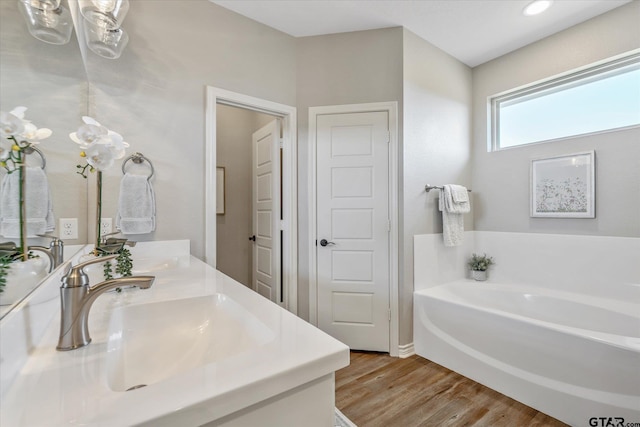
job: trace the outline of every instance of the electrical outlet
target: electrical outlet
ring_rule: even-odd
[[[103,218],[102,217],[100,226],[101,236],[104,236],[108,234],[112,233],[113,229],[112,228],[112,218]]]
[[[60,236],[63,240],[68,239],[78,239],[78,218],[60,218],[59,220]]]

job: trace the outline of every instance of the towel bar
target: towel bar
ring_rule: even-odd
[[[147,179],[148,180],[150,180],[154,174],[154,168],[152,162],[141,153],[140,152],[136,152],[125,159],[122,164],[122,173],[125,174],[125,166],[128,161],[131,160],[136,164],[140,164],[146,161],[149,165],[151,169],[151,172]]]
[[[427,184],[425,187],[425,191],[428,192],[429,192],[434,189],[443,190],[443,186],[436,186]],[[470,192],[473,190],[469,189],[466,191]]]

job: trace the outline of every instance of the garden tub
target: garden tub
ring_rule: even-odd
[[[627,422],[640,422],[640,304],[636,303],[559,291],[544,288],[459,280],[414,292],[414,342],[416,353],[571,425],[588,425],[592,417],[622,418]]]

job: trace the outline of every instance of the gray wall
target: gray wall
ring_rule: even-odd
[[[252,211],[252,134],[267,123],[276,119],[271,116],[244,109],[223,105],[217,105],[217,166],[225,167],[225,215],[217,215],[216,222],[217,251],[216,268],[244,285],[251,287],[252,255],[253,243],[247,239],[253,234]]]
[[[640,237],[640,128],[592,135],[487,153],[488,128],[487,101],[489,96],[583,66],[640,47],[640,27],[637,20],[640,15],[640,2],[636,1],[477,67],[473,71],[474,150],[473,173],[476,230],[493,231],[556,233]],[[589,150],[596,150],[596,219],[554,219],[529,217],[529,172],[531,159],[574,153]]]
[[[442,218],[438,208],[438,191],[424,192],[426,183],[437,185],[454,183],[471,187],[471,117],[472,77],[470,68],[409,31],[403,30],[403,104],[403,142],[402,179],[403,231],[400,246],[404,258],[401,265],[400,308],[400,345],[412,342],[413,266],[413,236],[417,234],[442,233]],[[473,212],[464,216],[465,229],[473,230]]]
[[[334,105],[390,101],[397,101],[401,115],[402,107],[402,28],[385,29],[301,38],[297,39],[297,92],[296,105],[298,109],[298,179],[299,263],[298,314],[305,319],[309,317],[309,299],[308,202],[308,109],[312,106]]]
[[[204,258],[205,238],[204,220],[205,146],[205,92],[208,85],[295,106],[296,54],[294,38],[220,7],[205,0],[146,0],[132,2],[123,27],[130,33],[130,43],[119,60],[107,60],[87,52],[87,67],[91,86],[90,113],[104,125],[122,134],[131,145],[129,152],[140,151],[153,162],[157,173],[153,181],[157,202],[157,230],[150,235],[142,236],[136,240],[191,239],[191,252],[197,257]],[[111,197],[104,200],[104,211],[115,216],[120,175],[119,165],[108,171],[105,188]]]

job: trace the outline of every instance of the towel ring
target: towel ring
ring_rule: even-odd
[[[149,159],[145,157],[142,153],[136,152],[125,159],[122,164],[122,173],[125,174],[125,166],[128,161],[131,160],[136,164],[140,164],[144,162],[145,161],[149,164],[151,171],[150,175],[148,176],[147,180],[149,180],[153,177],[154,173],[154,169],[153,165]]]
[[[38,153],[42,161],[42,164],[41,169],[45,170],[46,164],[46,159],[44,155],[41,150],[40,150],[36,147],[32,145],[28,145],[30,146],[24,148],[23,150],[25,154],[33,154],[34,152]]]

